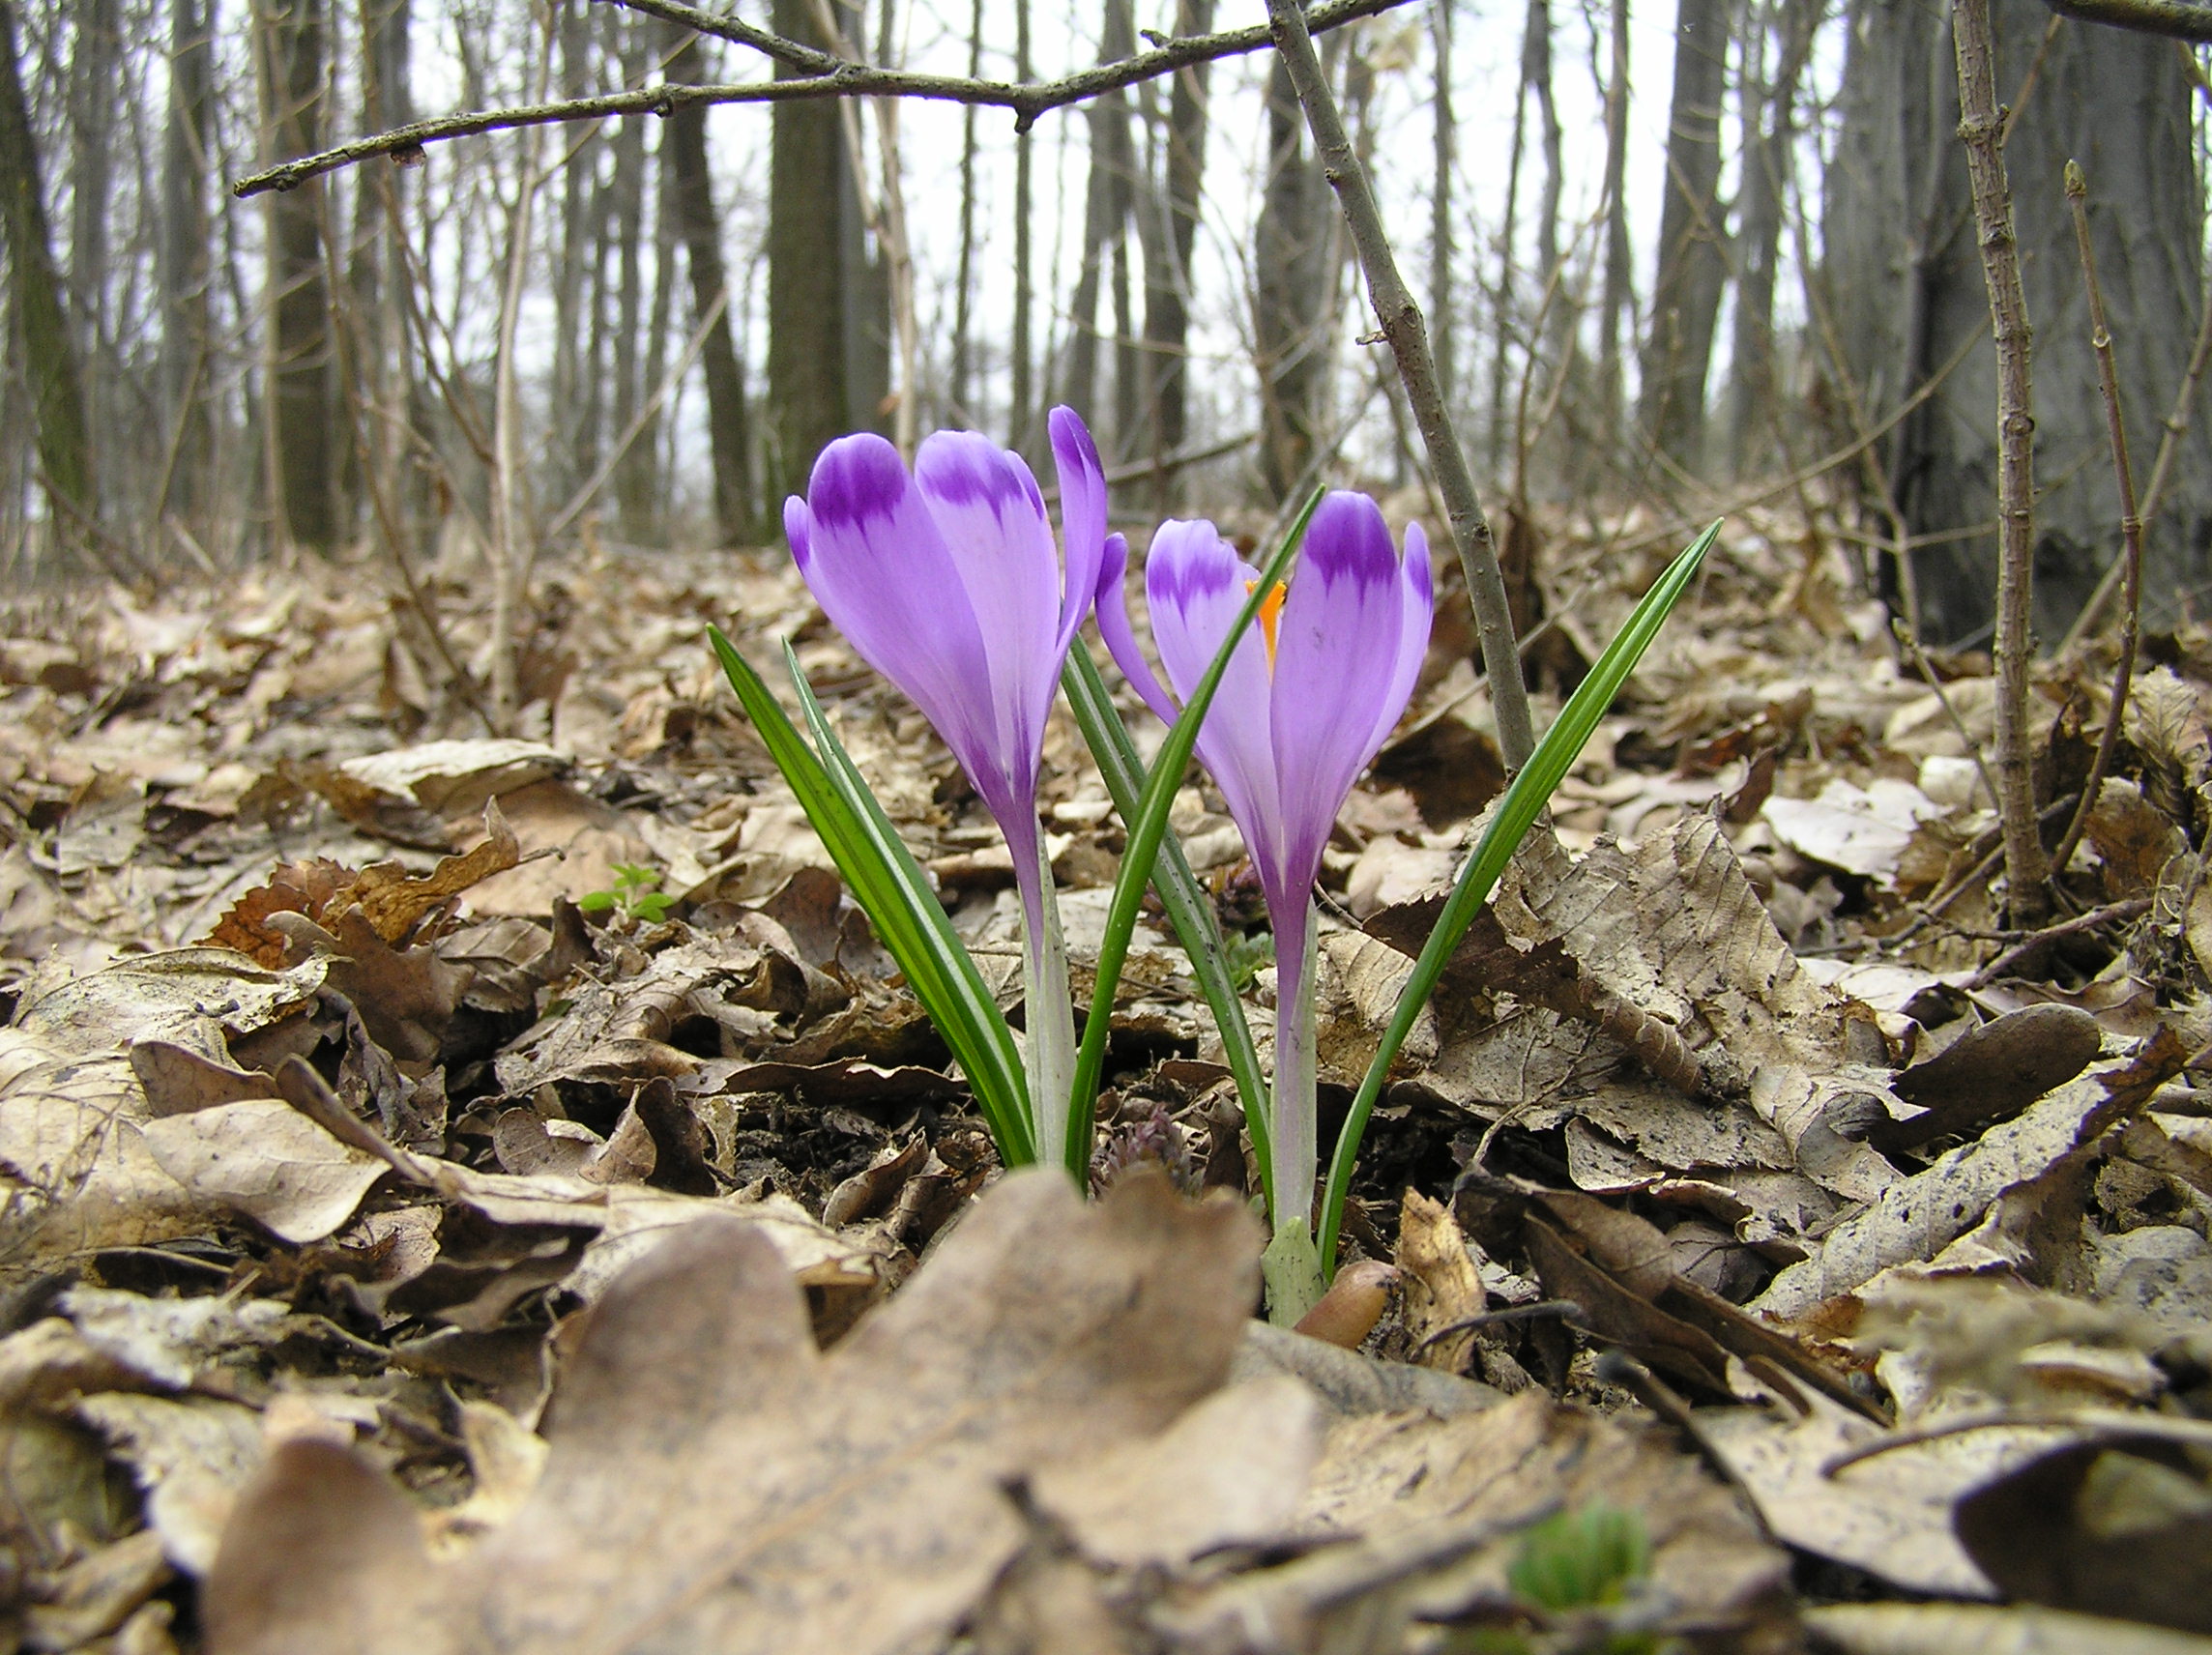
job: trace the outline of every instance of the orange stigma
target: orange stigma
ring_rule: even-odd
[[[1282,609],[1287,596],[1287,585],[1278,581],[1262,603],[1257,619],[1263,633],[1270,675],[1274,669],[1278,644],[1278,625]],[[1244,590],[1249,594],[1257,587],[1257,581],[1246,581]]]

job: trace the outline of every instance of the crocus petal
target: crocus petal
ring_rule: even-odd
[[[1178,700],[1186,702],[1219,650],[1258,577],[1208,521],[1169,520],[1154,532],[1146,567],[1149,611],[1157,653]],[[1215,780],[1256,860],[1266,861],[1276,850],[1276,761],[1270,734],[1268,663],[1262,630],[1256,623],[1239,641],[1199,733],[1196,752]]]
[[[1179,714],[1176,707],[1136,640],[1129,616],[1124,576],[1127,560],[1127,541],[1119,533],[1107,537],[1097,578],[1096,614],[1100,634],[1120,671],[1156,716],[1171,725]]]
[[[1374,759],[1403,715],[1426,657],[1434,615],[1433,577],[1426,536],[1418,523],[1409,523],[1405,533],[1399,585],[1403,610],[1396,663],[1360,765],[1361,769]]]
[[[1281,617],[1274,678],[1272,740],[1280,784],[1285,896],[1309,885],[1337,813],[1369,756],[1372,735],[1383,715],[1398,673],[1406,606],[1397,553],[1378,507],[1367,496],[1341,491],[1331,494],[1314,514]]]
[[[1098,573],[1104,554],[1108,519],[1106,478],[1098,452],[1088,427],[1072,409],[1057,405],[1048,415],[1048,427],[1059,481],[1065,571],[1058,636],[1062,657],[1090,610],[1093,595],[1099,588]]]
[[[989,718],[1001,753],[1033,755],[1039,749],[1062,656],[1056,642],[1061,605],[1061,569],[1041,494],[1025,461],[975,432],[937,432],[922,441],[917,455],[915,483],[956,567],[979,629],[989,671],[988,687],[975,709],[977,721]]]
[[[823,450],[813,468],[807,500],[786,503],[786,528],[801,573],[826,615],[866,661],[904,691],[935,725],[996,814],[1004,804],[1018,810],[1034,779],[1015,772],[1016,764],[1034,765],[1002,748],[995,730],[990,660],[961,569],[893,447],[878,435],[860,434],[838,439]]]

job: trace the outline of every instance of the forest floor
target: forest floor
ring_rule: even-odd
[[[1165,924],[1141,930],[1117,1002],[1095,1204],[1043,1173],[1005,1177],[939,1040],[859,916],[703,644],[714,622],[765,670],[785,634],[1008,1010],[1021,997],[1010,863],[987,816],[914,709],[857,664],[779,554],[581,557],[542,568],[520,667],[525,738],[501,740],[440,692],[439,649],[372,570],[316,566],[160,593],[15,599],[0,622],[0,1615],[35,1650],[1138,1651],[2202,1649],[2212,1629],[2212,1091],[2189,1065],[2212,1039],[2212,886],[2204,880],[2212,631],[2149,636],[2114,768],[2042,927],[2005,930],[1985,777],[1994,699],[1986,656],[1905,662],[1841,546],[1799,521],[1736,519],[1461,950],[1369,1128],[1348,1235],[1371,1292],[1333,1344],[1253,1324],[1252,1176],[1218,1042]],[[1412,712],[1344,813],[1325,861],[1321,999],[1324,1150],[1499,769],[1455,583]],[[1675,548],[1628,525],[1605,543],[1557,531],[1541,564],[1552,626],[1530,653],[1549,710]],[[1122,832],[1071,724],[1055,715],[1043,799],[1082,1002]],[[1194,769],[1175,828],[1244,949],[1264,1054],[1272,979],[1257,895],[1218,797]],[[2034,708],[2042,797],[2078,796],[2108,711],[2109,656],[2048,663]],[[488,624],[460,569],[431,583],[456,657],[480,661]]]

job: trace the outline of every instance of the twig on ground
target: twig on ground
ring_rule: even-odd
[[[1440,390],[1423,314],[1401,276],[1378,204],[1313,46],[1312,24],[1299,0],[1268,0],[1269,29],[1298,97],[1328,181],[1338,196],[1368,288],[1370,304],[1394,355],[1451,528],[1476,622],[1500,747],[1508,773],[1519,771],[1535,746],[1510,607],[1494,542],[1461,441]]]
[[[2110,924],[2139,918],[2153,906],[2150,898],[2136,898],[2110,904],[2032,933],[1983,966],[1965,985],[1970,991],[1984,988],[2054,942]]]
[[[2212,305],[2205,305],[2184,377],[2162,427],[2161,441],[2143,493],[2139,513],[2145,534],[2156,519],[2174,456],[2193,421],[2193,409],[2197,393],[2212,359]],[[2097,588],[2067,633],[2059,653],[2072,653],[2095,628],[2125,572],[2122,563],[2116,560],[2106,571]]]
[[[1994,764],[2004,842],[2008,909],[2016,918],[2033,920],[2045,911],[2050,865],[2037,828],[2028,723],[2033,555],[2033,422],[2029,354],[2030,333],[2001,140],[2002,117],[1996,103],[1990,0],[1955,0],[1953,12],[1961,120],[1996,352],[1999,544],[1994,655],[1996,683]]]
[[[692,105],[868,96],[914,97],[1011,109],[1020,133],[1044,113],[1203,62],[1256,51],[1270,44],[1269,29],[1260,26],[1175,40],[1149,52],[1043,83],[996,82],[856,66],[744,24],[658,0],[623,0],[634,9],[674,19],[708,34],[754,46],[772,58],[809,71],[800,78],[715,85],[659,84],[581,99],[459,113],[414,123],[284,162],[235,182],[230,190],[238,198],[295,188],[308,179],[384,155],[409,163],[420,160],[425,145],[496,131],[646,113],[663,116]],[[1394,9],[1409,0],[1331,0],[1314,10],[1308,25],[1318,33]]]
[[[2087,296],[2101,391],[2107,418],[2121,517],[2123,584],[2125,593],[2120,648],[2104,726],[2077,811],[2052,857],[2052,871],[2062,875],[2093,811],[2115,751],[2131,683],[2139,641],[2141,601],[2142,523],[2139,514],[2120,404],[2115,361],[2086,218],[2086,181],[2081,167],[2070,159],[2065,167],[2064,186],[2071,210]]]

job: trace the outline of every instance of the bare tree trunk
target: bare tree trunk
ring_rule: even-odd
[[[1555,95],[1552,46],[1553,21],[1549,0],[1530,0],[1523,75],[1536,99],[1545,174],[1537,214],[1537,274],[1550,305],[1545,332],[1547,348],[1557,375],[1566,375],[1576,336],[1576,311],[1560,267],[1559,225],[1563,193],[1563,136]]]
[[[551,497],[564,499],[592,468],[584,456],[585,384],[582,363],[590,334],[584,320],[588,269],[596,240],[591,233],[592,199],[597,182],[597,131],[587,127],[569,142],[563,171],[558,257],[554,267],[552,390],[547,446],[552,475]],[[554,0],[560,67],[558,80],[562,98],[582,97],[592,81],[591,19],[585,0]]]
[[[2028,726],[2034,538],[2034,421],[2030,375],[2030,326],[2002,145],[2003,119],[1995,89],[1995,51],[1988,0],[1955,0],[1953,19],[1961,105],[1960,134],[1964,142],[1995,341],[1999,549],[1994,661],[1996,681],[1994,766],[2005,852],[2007,912],[2014,924],[2033,925],[2048,912],[2049,861],[2041,840],[2032,769],[2033,733]]]
[[[1514,309],[1520,181],[1525,151],[1528,90],[1528,32],[1535,20],[1532,15],[1525,17],[1523,50],[1516,87],[1497,278],[1492,286],[1493,336],[1486,446],[1489,467],[1494,475],[1503,469],[1507,423],[1504,415],[1511,345],[1518,329]]]
[[[1430,30],[1434,56],[1432,120],[1433,165],[1429,287],[1429,305],[1439,392],[1448,406],[1456,401],[1456,326],[1453,276],[1453,176],[1456,137],[1452,94],[1452,0],[1433,0]]]
[[[1705,425],[1704,394],[1718,305],[1726,276],[1723,215],[1717,192],[1721,160],[1719,127],[1726,78],[1731,0],[1678,0],[1666,189],[1651,313],[1643,354],[1639,423],[1646,439],[1687,470],[1702,464]]]
[[[1605,249],[1599,326],[1598,401],[1591,423],[1603,441],[1612,441],[1621,426],[1625,411],[1622,332],[1632,309],[1633,252],[1628,231],[1625,191],[1630,55],[1629,0],[1613,0],[1611,12],[1611,52],[1605,98],[1606,149],[1603,181]],[[1577,478],[1586,488],[1589,472],[1586,464],[1576,467]],[[1602,463],[1612,455],[1589,455]]]
[[[1305,124],[1289,72],[1279,53],[1270,60],[1267,99],[1269,159],[1256,238],[1254,332],[1262,402],[1262,469],[1270,496],[1280,502],[1299,485],[1323,440],[1324,399],[1326,388],[1325,311],[1333,287],[1329,270],[1334,219],[1325,178],[1305,147]]]
[[[209,383],[212,367],[209,300],[212,261],[205,182],[215,171],[212,153],[212,37],[206,0],[171,0],[169,48],[170,91],[162,155],[158,280],[160,299],[161,346],[159,361],[160,406],[168,424],[170,451],[162,496],[152,503],[156,516],[174,509],[198,531],[201,511],[213,496],[214,429]]]
[[[964,107],[960,179],[959,250],[949,392],[951,421],[964,426],[981,423],[973,415],[971,339],[976,190],[976,105]],[[970,26],[968,72],[970,78],[980,78],[983,37],[983,0],[973,0]]]
[[[345,422],[361,439],[341,450],[341,478],[347,494],[365,487],[393,512],[393,533],[411,539],[406,431],[415,414],[405,331],[403,283],[409,278],[402,248],[405,230],[400,197],[407,176],[396,168],[366,169],[356,182],[354,224],[348,257],[349,350],[354,394],[364,400],[364,419]],[[360,73],[362,119],[368,131],[411,122],[411,0],[364,0],[361,7]]]
[[[1208,128],[1208,66],[1202,63],[1179,71],[1174,78],[1165,141],[1165,199],[1167,233],[1160,269],[1155,275],[1151,250],[1147,250],[1147,311],[1145,332],[1150,365],[1151,405],[1147,421],[1157,458],[1173,454],[1184,447],[1188,428],[1188,328],[1192,264],[1197,233]],[[1174,27],[1179,36],[1201,35],[1212,29],[1213,0],[1179,0]]]
[[[2066,159],[2076,158],[2099,186],[2087,213],[2135,447],[2183,392],[2202,293],[2205,207],[2193,131],[2197,100],[2188,60],[2168,42],[2098,27],[2065,26],[2045,45],[2049,12],[2034,0],[1992,0],[1998,97],[2017,101],[2003,143],[2028,312],[2035,318],[2035,624],[2046,638],[2060,637],[2120,547],[2109,491],[2109,442],[2069,212],[2058,184]],[[1887,481],[1908,537],[1910,580],[1926,638],[1950,642],[1988,638],[1998,565],[1993,509],[2000,468],[1991,412],[1997,398],[1988,288],[1974,238],[1948,11],[1865,0],[1853,8],[1836,156],[1825,184],[1823,280],[1848,375],[1859,385],[1869,426],[1885,423],[1929,376],[1976,339],[1957,368],[1889,437]],[[2198,419],[2178,439],[2172,482],[2142,544],[2145,625],[2169,625],[2212,578],[2212,423]],[[2029,66],[2042,59],[2033,93],[2018,97]]]
[[[312,179],[296,189],[267,196],[269,313],[265,411],[270,450],[271,489],[280,534],[293,542],[321,552],[335,547],[345,527],[337,497],[336,421],[330,320],[330,276],[322,235],[323,181]],[[327,47],[323,0],[270,0],[259,8],[265,157],[274,161],[318,150],[325,140],[325,63]]]
[[[664,133],[655,163],[655,277],[646,335],[646,359],[640,384],[644,394],[649,395],[663,383],[674,306],[675,269],[678,262],[678,220],[674,175]],[[633,478],[641,503],[642,520],[653,534],[665,533],[667,527],[662,437],[664,421],[660,407],[653,406],[633,449],[639,467]],[[774,334],[771,333],[771,372],[772,385]],[[803,487],[803,471],[797,481]]]
[[[716,520],[725,544],[742,544],[751,526],[747,423],[742,368],[735,347],[724,263],[706,148],[707,107],[695,105],[678,110],[667,118],[668,163],[692,290],[694,326],[703,324],[717,307],[701,355],[707,390]],[[703,69],[697,37],[671,25],[665,76],[670,83],[698,84]]]
[[[1140,419],[1142,396],[1141,342],[1137,336],[1132,301],[1130,260],[1130,233],[1134,220],[1133,202],[1136,163],[1126,122],[1122,128],[1123,151],[1116,170],[1116,219],[1118,227],[1114,247],[1112,295],[1115,325],[1115,417],[1112,454],[1126,460],[1137,451],[1142,433]]]
[[[614,142],[612,220],[618,252],[618,313],[614,331],[612,424],[617,432],[628,431],[642,399],[655,389],[641,380],[640,331],[646,309],[641,241],[645,231],[646,117],[627,117],[621,122]],[[643,429],[617,462],[613,482],[622,538],[638,543],[654,535],[653,497],[654,441]],[[606,15],[617,34],[625,85],[641,84],[646,73],[645,30],[626,14],[610,11]]]
[[[1068,366],[1063,392],[1065,400],[1095,424],[1102,424],[1097,409],[1098,339],[1097,308],[1109,253],[1125,260],[1127,176],[1133,165],[1126,96],[1118,90],[1091,102],[1087,107],[1091,151],[1087,187],[1083,257],[1071,305]],[[1108,64],[1132,54],[1135,37],[1130,0],[1105,0],[1099,61]],[[1118,429],[1104,446],[1111,452],[1119,450],[1124,434]]]
[[[121,47],[116,0],[83,0],[74,8],[76,35],[71,67],[71,171],[73,201],[71,247],[71,274],[78,360],[89,371],[106,335],[107,294],[110,273],[110,214],[113,208],[113,133]],[[89,397],[99,398],[97,375],[85,388]]]
[[[1033,390],[1033,281],[1032,237],[1032,132],[1025,127],[1015,137],[1016,162],[1014,230],[1015,262],[1010,377],[1010,402],[1007,425],[1009,445],[1025,450],[1032,433]],[[1032,77],[1031,42],[1031,0],[1016,0],[1016,78],[1025,82]]]
[[[777,497],[802,489],[815,454],[848,428],[845,224],[834,205],[851,187],[838,110],[829,102],[792,102],[773,106],[770,218],[769,373],[771,436],[770,459],[771,494]],[[771,16],[775,30],[788,37],[821,44],[808,0],[775,0]],[[795,73],[779,64],[780,78]]]
[[[80,382],[52,251],[38,155],[21,78],[15,0],[0,0],[0,229],[5,231],[11,276],[10,296],[31,397],[44,484],[57,508],[56,519],[78,519],[61,530],[62,537],[73,541],[98,511],[98,498]]]
[[[1773,305],[1785,193],[1795,137],[1798,85],[1824,10],[1824,0],[1767,0],[1766,14],[1747,35],[1742,79],[1743,174],[1727,435],[1729,452],[1737,476],[1753,476],[1778,456],[1772,437],[1778,413],[1775,380]],[[1777,62],[1771,82],[1760,87],[1753,73],[1758,48],[1771,25],[1778,24]]]

